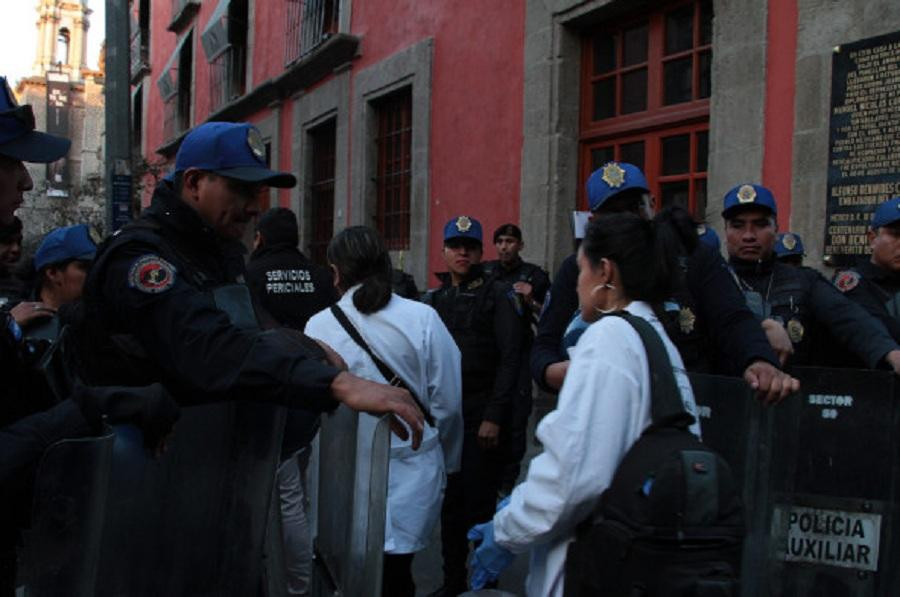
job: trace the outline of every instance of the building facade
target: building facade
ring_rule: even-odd
[[[659,205],[679,204],[720,229],[721,196],[737,182],[761,182],[773,189],[779,201],[779,226],[803,234],[812,266],[823,266],[828,246],[826,218],[836,162],[834,83],[844,73],[832,72],[842,46],[900,31],[900,3],[883,0],[682,0],[643,2],[630,0],[496,0],[492,2],[299,0],[132,0],[133,129],[136,146],[147,159],[171,160],[186,131],[207,120],[247,120],[262,130],[272,165],[298,174],[298,189],[271,193],[271,202],[292,207],[302,216],[302,246],[319,259],[332,232],[352,223],[378,226],[397,259],[422,287],[435,285],[431,273],[440,269],[441,229],[448,218],[464,213],[481,219],[487,233],[506,221],[521,223],[526,242],[525,257],[553,269],[572,250],[571,212],[584,205],[583,183],[592,169],[612,158],[643,166]],[[887,40],[882,61],[888,71],[900,58]],[[865,201],[887,199],[894,186],[887,183]],[[884,110],[889,126],[900,110]],[[897,150],[888,148],[886,160],[897,159]]]
[[[34,191],[28,194],[19,214],[24,222],[26,241],[36,239],[53,228],[79,223],[88,223],[100,230],[103,224],[104,73],[102,68],[92,69],[87,66],[87,43],[91,12],[86,0],[36,0],[37,43],[31,76],[17,82],[15,92],[19,102],[32,105],[38,129],[71,138],[72,145],[68,155],[54,164],[28,164],[35,186]]]

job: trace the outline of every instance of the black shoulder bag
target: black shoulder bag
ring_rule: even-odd
[[[388,381],[389,385],[405,389],[409,392],[413,399],[424,414],[425,421],[432,427],[436,427],[434,419],[430,412],[403,379],[398,376],[389,366],[376,356],[355,327],[340,307],[335,304],[330,309],[333,315],[352,339],[368,354],[384,378]]]

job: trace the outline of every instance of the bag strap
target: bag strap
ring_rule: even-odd
[[[614,314],[628,322],[640,336],[647,355],[651,385],[651,416],[653,427],[667,427],[686,428],[695,422],[695,417],[685,410],[679,389],[665,345],[652,325],[642,318],[623,311]]]
[[[403,379],[398,376],[391,368],[378,357],[374,353],[359,332],[339,306],[336,304],[331,306],[330,310],[333,315],[356,344],[366,352],[378,369],[384,378],[388,381],[389,385],[405,389],[410,393],[413,399],[424,414],[425,421],[431,426],[436,428],[435,420],[429,411]]]

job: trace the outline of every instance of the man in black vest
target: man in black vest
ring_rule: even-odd
[[[854,267],[838,274],[834,280],[834,284],[846,297],[860,305],[873,316],[879,319],[891,334],[895,341],[900,342],[900,196],[884,201],[877,209],[874,215],[867,235],[872,253],[869,259],[861,262]]]
[[[777,228],[776,224],[777,206],[771,191],[761,185],[743,184],[734,187],[725,195],[723,212],[726,228],[726,244],[730,264],[745,296],[748,308],[756,315],[782,359],[795,365],[816,365],[814,347],[810,337],[821,330],[826,331],[858,357],[869,368],[889,367],[900,374],[900,348],[880,322],[835,289],[816,271],[810,268],[787,265],[777,260],[774,251]]]
[[[468,546],[467,531],[474,524],[488,520],[493,516],[503,467],[506,461],[507,434],[517,390],[522,350],[523,325],[504,284],[488,276],[481,265],[482,245],[482,228],[478,221],[466,215],[449,220],[444,229],[443,257],[449,271],[439,274],[441,286],[426,293],[423,300],[437,311],[461,351],[464,434],[461,471],[448,476],[441,521],[444,586],[441,594],[456,595],[466,591]]]
[[[550,286],[549,275],[536,264],[525,262],[520,256],[524,244],[521,231],[518,226],[510,223],[498,227],[493,234],[493,242],[498,254],[498,260],[485,262],[485,271],[509,287],[508,292],[522,318],[523,324],[523,346],[517,395],[513,410],[510,432],[509,464],[504,469],[501,493],[509,493],[517,480],[520,470],[520,463],[526,452],[527,427],[533,404],[532,385],[529,363],[530,353],[534,338],[533,324],[537,324],[537,319]]]

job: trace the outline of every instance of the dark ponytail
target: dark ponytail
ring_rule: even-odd
[[[369,314],[379,311],[390,301],[392,292],[391,281],[392,267],[389,254],[378,232],[367,226],[353,226],[344,229],[332,238],[327,249],[327,259],[338,271],[340,288],[343,292],[358,284],[362,285],[353,295],[353,304],[360,313]]]
[[[679,264],[679,257],[685,254],[681,236],[681,226],[673,222],[670,215],[665,211],[651,222],[631,213],[598,214],[587,227],[581,248],[586,258],[593,266],[597,266],[604,257],[617,264],[623,290],[627,298],[652,303],[660,303],[671,297],[675,288],[680,284],[680,276],[684,274]]]

